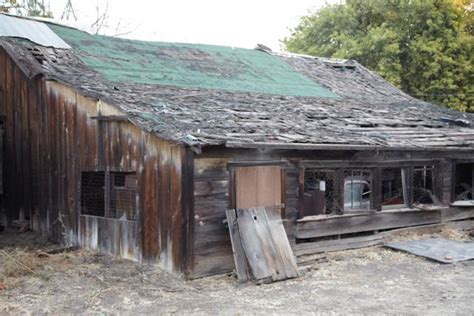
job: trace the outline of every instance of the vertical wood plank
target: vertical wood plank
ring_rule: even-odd
[[[300,167],[298,171],[298,218],[302,218],[303,217],[305,213],[304,204],[304,185],[305,169],[304,167]]]
[[[334,181],[333,179],[334,187],[334,193],[336,202],[334,203],[332,212],[333,212],[337,214],[342,214],[344,211],[344,180],[345,182],[344,175],[344,170],[342,169],[336,169],[334,172]]]
[[[402,179],[402,185],[404,204],[406,207],[411,208],[413,204],[413,167],[403,167],[402,169],[401,167]]]
[[[371,171],[372,176],[371,185],[372,189],[371,196],[371,209],[378,211],[378,212],[382,210],[382,169],[380,168],[376,168]]]
[[[183,225],[183,234],[184,238],[183,247],[183,270],[185,273],[186,277],[190,277],[194,266],[194,154],[191,149],[187,148],[182,150],[182,157],[183,161],[182,166],[183,173],[182,186],[182,201]]]
[[[226,214],[232,247],[237,276],[239,281],[244,282],[250,280],[250,272],[248,269],[248,264],[243,247],[241,239],[235,210],[234,209],[226,210]]]
[[[106,170],[104,174],[105,177],[104,182],[105,187],[104,190],[104,213],[106,218],[108,218],[111,216],[110,209],[110,205],[111,181],[111,177],[110,170]]]
[[[280,203],[284,205],[282,209],[280,211],[281,218],[286,218],[287,197],[287,171],[285,168],[281,168],[280,173],[281,184],[280,185]]]
[[[237,209],[237,222],[243,249],[249,264],[253,276],[258,280],[265,280],[269,278],[274,281],[281,280],[298,276],[295,259],[293,254],[278,211],[274,208],[270,208],[258,207],[259,208]]]
[[[256,206],[258,202],[257,198],[258,196],[258,188],[256,187],[257,179],[257,169],[254,167],[243,167],[236,169],[236,206],[239,208],[246,208]]]

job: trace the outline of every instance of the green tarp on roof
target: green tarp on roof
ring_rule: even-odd
[[[251,92],[283,95],[316,97],[337,98],[337,95],[298,72],[278,57],[256,50],[207,45],[166,43],[139,41],[96,35],[92,35],[82,31],[49,23],[50,28],[73,48],[87,65],[104,76],[108,80],[113,82],[168,85],[189,88],[199,88]]]

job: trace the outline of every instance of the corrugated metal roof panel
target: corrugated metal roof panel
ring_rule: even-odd
[[[0,37],[12,37],[23,38],[40,45],[50,47],[66,49],[72,48],[57,35],[44,23],[28,19],[11,16],[10,15],[0,14]]]

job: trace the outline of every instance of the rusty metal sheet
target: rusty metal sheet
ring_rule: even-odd
[[[0,37],[12,37],[23,38],[40,45],[50,47],[66,49],[72,48],[57,35],[44,23],[30,19],[12,16],[4,14],[0,14]]]
[[[440,238],[431,238],[429,239],[406,241],[385,244],[385,246],[393,249],[405,251],[416,255],[425,257],[444,263],[452,263],[474,259],[474,242],[470,241],[457,241]]]

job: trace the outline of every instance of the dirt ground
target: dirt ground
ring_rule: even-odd
[[[0,314],[144,314],[249,314],[401,314],[474,315],[474,261],[445,265],[407,254],[377,247],[328,254],[302,271],[303,275],[299,278],[265,285],[238,284],[232,274],[189,281],[181,280],[154,267],[78,250],[64,253],[50,254],[45,253],[55,247],[32,233],[0,232],[0,284],[7,287],[0,291]],[[449,238],[465,239],[466,235],[450,233]]]

